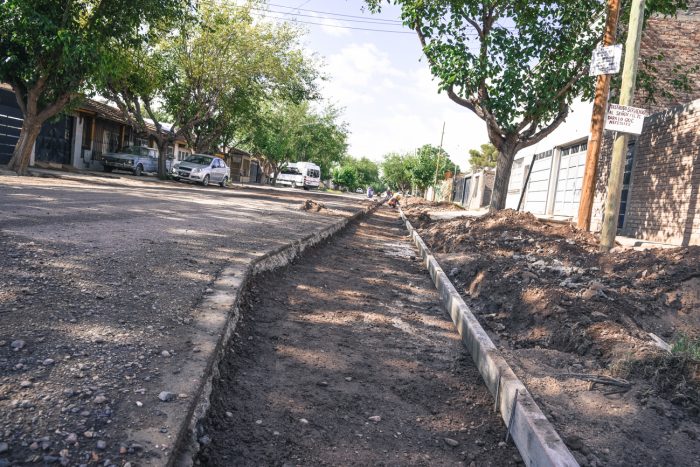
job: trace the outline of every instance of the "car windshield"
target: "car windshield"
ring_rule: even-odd
[[[122,152],[122,153],[135,155],[140,156],[147,156],[148,154],[148,148],[141,147],[135,146],[129,146],[131,147],[126,147]]]
[[[197,154],[189,156],[185,159],[185,162],[188,162],[201,165],[208,165],[212,162],[213,158],[214,157],[204,155],[200,155]]]
[[[284,174],[300,175],[300,171],[295,167],[287,167],[283,169],[282,169],[281,173]]]

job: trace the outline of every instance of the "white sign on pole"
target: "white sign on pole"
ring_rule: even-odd
[[[614,104],[610,104],[606,116],[605,130],[634,134],[641,134],[645,117],[648,115],[647,110],[633,107]]]
[[[617,44],[615,45],[601,47],[597,47],[593,52],[589,72],[589,76],[594,76],[608,74],[615,74],[620,71],[620,67],[622,51],[622,44]]]

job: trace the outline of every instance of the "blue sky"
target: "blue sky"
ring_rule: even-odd
[[[432,78],[415,33],[394,22],[400,19],[398,7],[385,5],[381,14],[373,15],[362,9],[365,4],[362,0],[269,0],[269,17],[287,18],[301,22],[322,24],[299,24],[309,32],[303,42],[308,53],[315,52],[322,56],[324,73],[329,77],[322,85],[324,97],[344,109],[343,119],[348,122],[351,133],[349,153],[357,157],[366,156],[374,160],[381,160],[382,155],[391,151],[406,152],[424,144],[439,144],[443,121],[445,125],[444,146],[454,161],[466,168],[469,150],[487,142],[485,124],[468,110],[450,101],[445,94],[437,94],[437,84]],[[398,34],[352,29],[347,27],[409,32],[409,34]]]

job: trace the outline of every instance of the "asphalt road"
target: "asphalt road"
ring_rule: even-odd
[[[187,356],[198,350],[188,336],[193,310],[224,265],[246,265],[257,256],[323,228],[363,208],[363,202],[354,197],[326,196],[299,191],[207,188],[127,177],[119,179],[82,178],[83,182],[48,178],[0,176],[0,411],[0,466],[11,462],[118,465],[134,459],[139,464],[159,463],[172,448],[174,427],[158,397],[167,387],[168,378],[176,378]],[[164,440],[160,445],[135,445],[132,435],[146,428],[159,430]],[[328,209],[310,213],[297,208],[309,197],[322,201]],[[186,403],[189,394],[178,394],[175,404]]]

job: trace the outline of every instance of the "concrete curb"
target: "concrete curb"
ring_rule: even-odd
[[[424,242],[408,220],[402,210],[398,210],[429,272],[438,291],[443,306],[450,315],[465,345],[469,351],[487,387],[495,399],[495,403],[506,425],[510,427],[510,433],[526,465],[531,466],[559,466],[578,467],[577,462],[554,428],[541,411],[524,385],[515,374],[489,337],[440,266]]]
[[[219,365],[240,318],[240,302],[242,293],[255,275],[287,265],[305,250],[335,235],[350,223],[374,211],[382,203],[375,203],[353,215],[338,221],[320,231],[266,253],[257,258],[244,269],[234,266],[225,268],[210,288],[214,291],[206,296],[197,308],[197,317],[192,325],[194,332],[193,341],[198,343],[199,351],[204,357],[195,357],[190,366],[197,367],[190,371],[182,370],[179,378],[181,387],[188,389],[193,396],[188,402],[185,415],[178,427],[174,431],[176,435],[174,444],[167,457],[160,460],[156,465],[184,467],[193,465],[193,460],[200,447],[198,423],[206,414],[209,408],[213,381],[219,377]],[[151,444],[158,442],[158,432],[152,432],[147,435]]]

